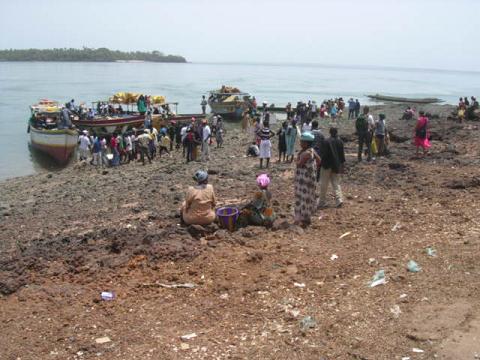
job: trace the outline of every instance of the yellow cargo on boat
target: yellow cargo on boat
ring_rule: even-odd
[[[158,96],[152,95],[150,99],[151,103],[154,104],[160,105],[165,104],[166,100],[167,99],[163,96]]]

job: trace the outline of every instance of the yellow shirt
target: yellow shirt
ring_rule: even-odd
[[[183,211],[183,218],[186,224],[208,225],[213,222],[216,217],[214,209],[216,204],[216,200],[212,184],[208,184],[206,185],[200,185],[193,187],[189,187],[187,191]]]

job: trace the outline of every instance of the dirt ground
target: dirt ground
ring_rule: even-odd
[[[342,181],[345,203],[343,209],[328,208],[318,212],[307,230],[292,226],[293,165],[273,163],[270,169],[274,205],[280,220],[274,230],[252,226],[233,233],[214,228],[199,235],[180,226],[177,211],[195,170],[206,166],[219,200],[223,205],[249,201],[255,187],[255,175],[259,172],[257,159],[243,157],[251,137],[236,130],[228,132],[224,150],[212,150],[212,160],[205,166],[199,163],[185,164],[179,153],[148,165],[132,164],[104,171],[87,166],[76,166],[63,171],[7,180],[0,185],[0,359],[405,359],[480,359],[480,170],[479,123],[456,124],[446,119],[453,107],[434,105],[423,107],[432,113],[432,154],[424,159],[415,159],[411,140],[415,121],[399,120],[403,105],[375,106],[372,113],[385,112],[392,140],[389,157],[370,162],[356,163],[356,142],[351,121],[338,122],[347,153],[347,170]],[[369,284],[376,271],[384,269],[387,283],[371,288]],[[414,259],[422,269],[416,273],[407,272],[406,264]],[[101,291],[115,291],[114,301],[101,301]],[[195,287],[171,288],[162,285],[193,283]],[[436,256],[428,256],[426,247],[436,249]],[[180,337],[193,334],[188,340]]]

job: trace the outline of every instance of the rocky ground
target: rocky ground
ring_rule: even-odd
[[[371,163],[356,163],[356,144],[351,121],[338,122],[347,150],[347,171],[342,181],[346,203],[342,209],[329,208],[316,215],[310,228],[304,229],[288,225],[292,222],[293,165],[273,163],[270,169],[274,205],[280,218],[274,230],[251,227],[232,233],[214,228],[206,232],[180,227],[177,212],[185,190],[200,163],[185,164],[179,155],[154,161],[153,165],[132,164],[104,171],[87,166],[75,166],[64,171],[8,180],[0,184],[0,359],[297,359],[480,359],[480,240],[479,199],[480,189],[478,123],[457,124],[446,119],[453,107],[433,105],[424,108],[432,113],[432,153],[426,159],[416,160],[411,142],[414,121],[398,121],[404,106],[376,106],[372,113],[385,112],[392,136],[391,155]],[[207,166],[220,203],[233,204],[248,200],[255,186],[255,175],[259,172],[257,160],[242,156],[250,138],[236,130],[227,133],[225,149],[214,150]],[[372,288],[368,285],[376,271],[384,269],[387,283]],[[422,269],[417,274],[406,271],[408,260],[415,260]],[[114,301],[101,301],[101,291],[115,291]],[[194,286],[175,288],[164,286],[188,283]],[[426,247],[436,249],[436,256],[428,256]]]

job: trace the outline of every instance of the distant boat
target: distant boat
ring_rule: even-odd
[[[50,156],[58,163],[62,165],[67,163],[75,149],[78,141],[78,133],[76,129],[70,128],[59,128],[61,112],[57,102],[49,100],[41,100],[39,103],[31,106],[32,115],[29,121],[28,131],[30,134],[30,141],[32,147]]]
[[[407,103],[413,103],[424,104],[439,103],[443,102],[443,100],[436,98],[414,98],[398,97],[376,94],[374,95],[367,95],[367,97],[375,100],[382,101],[396,102]]]
[[[250,94],[242,92],[237,88],[222,86],[222,89],[210,91],[208,103],[213,113],[237,120],[241,119],[243,112],[249,108],[252,104],[252,100]]]

